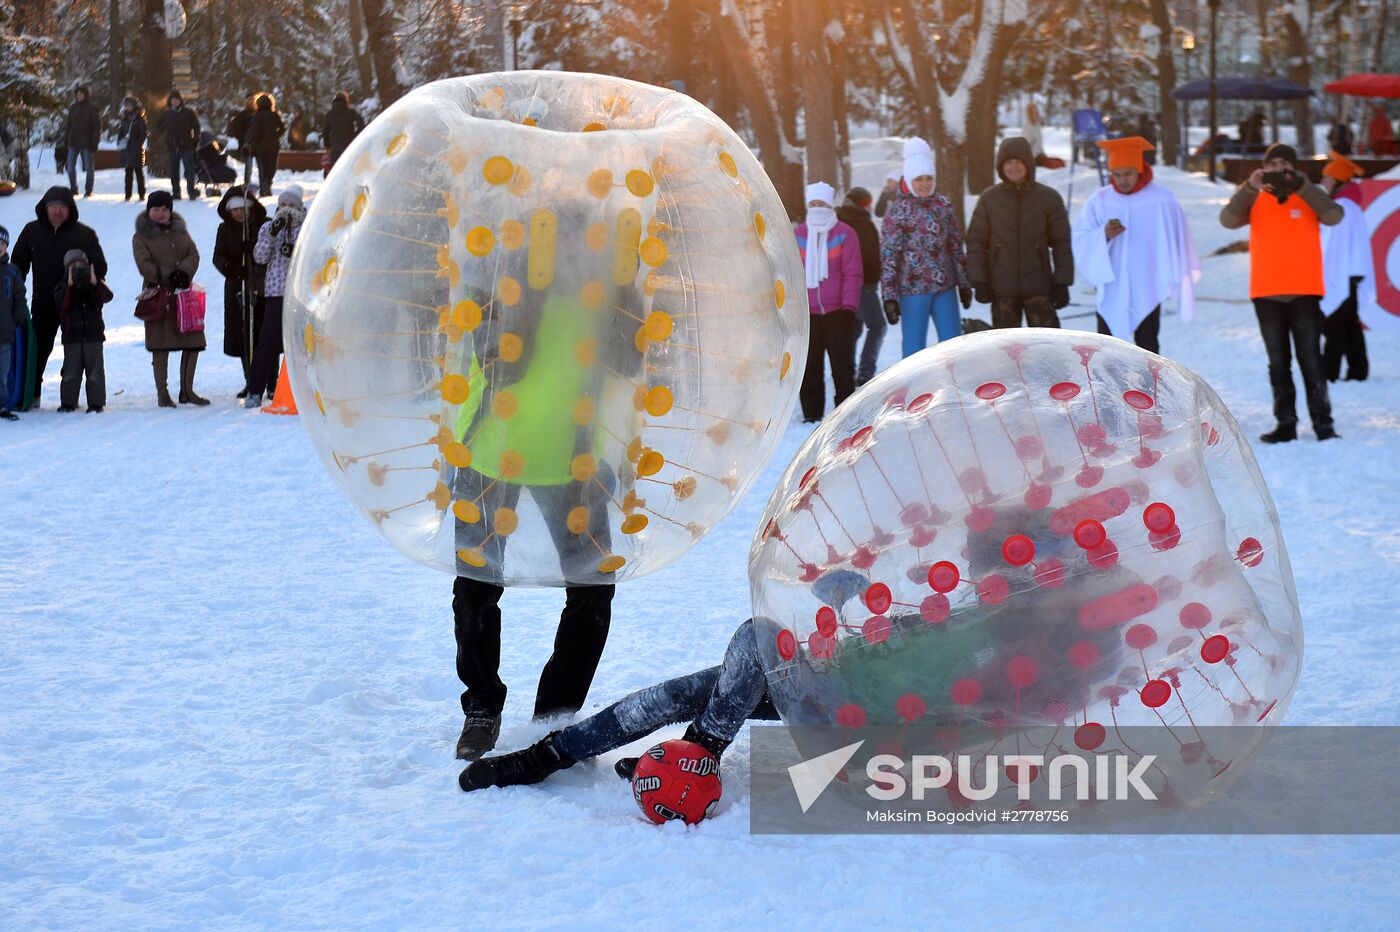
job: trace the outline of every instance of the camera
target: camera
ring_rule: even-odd
[[[1295,192],[1301,189],[1303,178],[1300,174],[1290,171],[1273,171],[1263,173],[1263,183],[1272,189],[1281,204]]]
[[[84,285],[91,284],[92,279],[90,266],[86,264],[75,264],[72,268],[72,283],[75,285]]]

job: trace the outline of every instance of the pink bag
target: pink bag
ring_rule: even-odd
[[[206,307],[206,294],[203,287],[196,282],[191,288],[177,292],[177,325],[180,333],[190,333],[204,330],[204,322]]]

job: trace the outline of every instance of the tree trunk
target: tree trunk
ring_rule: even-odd
[[[358,82],[357,99],[362,99],[374,93],[373,67],[364,38],[364,29],[363,16],[360,6],[360,0],[346,0],[348,16],[349,36],[353,51]]]
[[[1306,21],[1301,23],[1295,15],[1286,16],[1288,49],[1288,75],[1290,80],[1302,87],[1310,87],[1312,70],[1309,56],[1308,39],[1312,19],[1311,0],[1296,0],[1296,5],[1302,12]],[[1313,118],[1310,99],[1304,98],[1293,102],[1294,121],[1297,132],[1297,151],[1300,157],[1309,158],[1314,155]]]
[[[124,63],[121,9],[119,0],[109,0],[107,47],[109,88],[108,98],[110,105],[117,106],[126,90],[126,79]]]
[[[846,55],[844,42],[829,41],[827,45],[829,59],[831,63],[834,119],[837,141],[837,148],[840,170],[839,189],[847,192],[853,183],[850,161],[850,141],[849,112],[846,75]]]
[[[360,0],[360,5],[364,18],[368,51],[373,64],[377,92],[381,107],[387,107],[399,99],[404,93],[396,74],[396,53],[392,12],[386,12],[384,0]]]
[[[736,76],[729,52],[720,38],[720,30],[712,24],[709,39],[710,52],[709,61],[713,63],[715,93],[712,110],[733,129],[738,129],[740,117],[736,86]]]
[[[695,95],[697,91],[692,73],[692,49],[695,39],[695,19],[691,6],[693,0],[669,0],[667,7],[668,30],[671,79],[681,81],[687,93]]]
[[[971,193],[979,193],[997,182],[995,167],[995,156],[997,125],[997,110],[1002,94],[1004,62],[1011,54],[1021,31],[1019,26],[1010,26],[999,29],[984,81],[975,88],[968,121],[968,139],[965,152],[966,166],[966,189]]]
[[[1172,17],[1166,0],[1151,0],[1151,11],[1154,24],[1158,30],[1157,70],[1160,118],[1158,140],[1160,155],[1159,164],[1172,165],[1177,164],[1179,131],[1178,106],[1171,93],[1176,84]]]
[[[791,4],[797,41],[797,67],[800,71],[803,88],[806,165],[808,182],[823,181],[839,187],[839,159],[836,142],[833,83],[840,78],[832,73],[827,55],[824,31],[827,22],[826,5],[822,0],[807,0],[806,4]]]
[[[774,91],[778,96],[783,135],[796,143],[801,137],[798,131],[797,116],[803,105],[801,98],[802,86],[796,79],[794,73],[794,51],[792,42],[784,41],[779,43],[776,56],[775,67],[771,69],[774,80]],[[765,12],[767,35],[785,37],[791,35],[794,16],[794,5],[802,0],[772,0],[772,10]],[[788,105],[782,106],[785,98]]]
[[[164,0],[142,0],[142,16],[140,32],[143,58],[141,95],[146,109],[149,133],[148,150],[148,172],[155,176],[168,175],[169,165],[165,133],[159,128],[160,118],[165,112],[171,87],[170,48],[164,25]]]
[[[1373,48],[1371,72],[1376,73],[1381,73],[1384,66],[1385,39],[1387,31],[1389,14],[1389,0],[1379,0],[1379,8],[1377,14],[1375,30],[1375,40]]]

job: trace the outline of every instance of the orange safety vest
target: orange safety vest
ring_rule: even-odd
[[[1296,193],[1280,204],[1274,196],[1261,192],[1256,198],[1250,213],[1250,249],[1251,257],[1250,298],[1272,297],[1278,295],[1323,295],[1325,291],[1319,221],[1316,212]]]

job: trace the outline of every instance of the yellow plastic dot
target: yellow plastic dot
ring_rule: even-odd
[[[523,342],[519,336],[507,331],[500,336],[498,349],[500,358],[507,363],[518,361],[523,352]]]
[[[508,188],[510,192],[518,196],[522,195],[529,189],[532,179],[530,174],[524,166],[517,166]]]
[[[450,464],[457,468],[466,468],[470,466],[472,458],[471,451],[463,443],[455,442],[447,445],[444,455]]]
[[[650,174],[644,171],[635,169],[627,173],[625,180],[628,191],[635,196],[641,198],[650,195],[654,189],[654,182]]]
[[[408,142],[408,133],[402,132],[392,138],[388,144],[386,149],[387,155],[392,156],[396,155],[404,149]]]
[[[469,253],[475,256],[481,257],[490,253],[494,246],[495,237],[491,230],[483,226],[478,226],[471,229],[466,236],[466,247]]]
[[[587,530],[590,518],[590,514],[588,508],[584,506],[576,506],[568,512],[566,519],[566,526],[570,532],[577,535],[582,534]]]
[[[666,244],[657,237],[649,237],[642,242],[640,248],[640,256],[645,263],[653,267],[659,266],[665,262],[668,254]]]
[[[313,355],[316,347],[316,337],[312,325],[308,323],[304,329],[304,343],[308,356]]]
[[[690,497],[694,492],[698,484],[696,478],[691,475],[673,483],[673,491],[677,499],[683,500]]]
[[[521,121],[523,125],[534,127],[538,127],[538,121],[533,117],[526,117]]]
[[[509,181],[514,172],[514,165],[507,157],[498,155],[487,159],[483,166],[483,177],[490,184],[499,185]]]
[[[644,354],[649,350],[650,341],[644,324],[636,329],[634,336],[634,345],[638,352]]]
[[[460,500],[455,502],[452,509],[454,515],[459,521],[469,524],[476,523],[480,518],[480,509],[475,503],[464,500]]]
[[[764,217],[760,212],[756,212],[753,219],[755,231],[759,239],[763,239],[766,232],[766,223]]]
[[[609,232],[606,224],[602,222],[590,224],[585,233],[585,242],[588,248],[593,251],[600,251],[606,247],[608,243]]]
[[[431,442],[439,447],[440,449],[445,451],[446,447],[455,441],[454,435],[450,429],[446,427],[441,427]]]
[[[520,283],[511,277],[504,276],[497,282],[497,294],[505,305],[512,306],[519,302],[522,293]]]
[[[649,236],[658,236],[662,233],[670,231],[672,228],[669,224],[654,216],[649,220],[646,228]]]
[[[476,568],[483,568],[487,563],[481,548],[472,548],[468,549],[462,549],[457,552],[457,556],[463,563]]]
[[[517,220],[510,219],[503,222],[501,232],[501,242],[507,250],[515,250],[524,244],[526,233],[524,224]]]
[[[611,193],[614,184],[612,171],[606,169],[599,169],[591,173],[587,181],[587,190],[595,197],[600,199],[605,198]]]
[[[322,271],[322,275],[324,279],[328,284],[333,282],[338,278],[339,270],[339,264],[337,258],[332,256],[327,259]]]
[[[730,153],[722,150],[719,154],[718,159],[720,166],[724,173],[732,177],[737,177],[738,173],[737,165]]]
[[[604,573],[611,573],[621,568],[626,562],[623,557],[615,555],[610,555],[601,559],[598,565],[598,571]]]
[[[655,417],[663,416],[671,410],[673,403],[673,396],[671,390],[664,386],[655,386],[647,391],[646,395],[645,406],[647,413]]]
[[[606,129],[606,127],[604,123],[597,121],[591,121],[583,126],[582,131],[585,132],[591,132],[602,131]]]
[[[444,483],[440,482],[435,486],[434,490],[425,497],[427,501],[433,502],[439,510],[446,510],[451,500],[451,492]]]
[[[507,450],[501,454],[499,461],[499,471],[502,478],[509,479],[517,478],[523,471],[525,464],[524,456],[520,452],[513,450]]]
[[[629,443],[626,451],[629,462],[636,463],[645,451],[645,449],[639,436],[633,438]]]
[[[621,530],[623,534],[629,535],[638,533],[646,527],[648,523],[646,515],[634,514],[625,518],[621,524]]]
[[[661,284],[661,277],[655,272],[650,270],[645,277],[643,283],[643,291],[646,296],[654,296]]]
[[[348,225],[349,221],[346,218],[343,210],[337,210],[330,218],[327,223],[327,232],[333,234],[343,227]]]
[[[451,314],[451,323],[462,330],[471,331],[477,328],[482,320],[482,310],[476,302],[469,300],[464,300],[458,302],[453,308]]]
[[[637,471],[639,476],[652,476],[661,470],[665,463],[663,455],[654,450],[645,450],[637,462]]]
[[[673,321],[670,315],[661,311],[653,311],[646,317],[645,324],[646,335],[650,340],[662,341],[668,338],[673,330]]]
[[[643,386],[637,386],[634,391],[633,398],[633,405],[636,411],[640,412],[645,410],[646,390]]]
[[[508,536],[518,528],[518,516],[514,510],[506,507],[499,507],[494,511],[493,529],[496,534],[502,537]]]
[[[585,397],[578,400],[574,405],[572,411],[573,418],[578,425],[583,426],[588,426],[593,422],[596,412],[594,402],[589,398]]]
[[[573,458],[570,465],[570,474],[576,481],[586,482],[597,473],[597,462],[590,453],[580,453]]]
[[[606,289],[601,281],[592,281],[585,284],[580,291],[580,301],[587,309],[596,310],[602,307],[606,299]]]
[[[780,381],[785,378],[789,371],[791,366],[791,356],[790,352],[784,352],[780,368]]]
[[[448,165],[453,175],[459,175],[466,169],[468,162],[468,158],[467,153],[460,148],[454,146],[441,156],[442,160]]]
[[[588,367],[593,365],[597,357],[597,344],[595,340],[582,340],[575,345],[574,352],[575,359],[581,366]]]
[[[515,415],[518,409],[518,401],[516,396],[512,391],[502,390],[495,395],[492,402],[492,411],[494,415],[503,420],[508,420]]]
[[[774,290],[775,301],[778,309],[781,309],[785,303],[785,285],[781,280],[775,281]]]
[[[444,376],[440,388],[441,395],[449,404],[458,405],[466,401],[470,393],[470,386],[467,378],[459,374],[454,373]]]
[[[363,217],[368,205],[368,197],[367,192],[361,191],[354,199],[352,206],[351,214],[354,220],[358,221]]]

